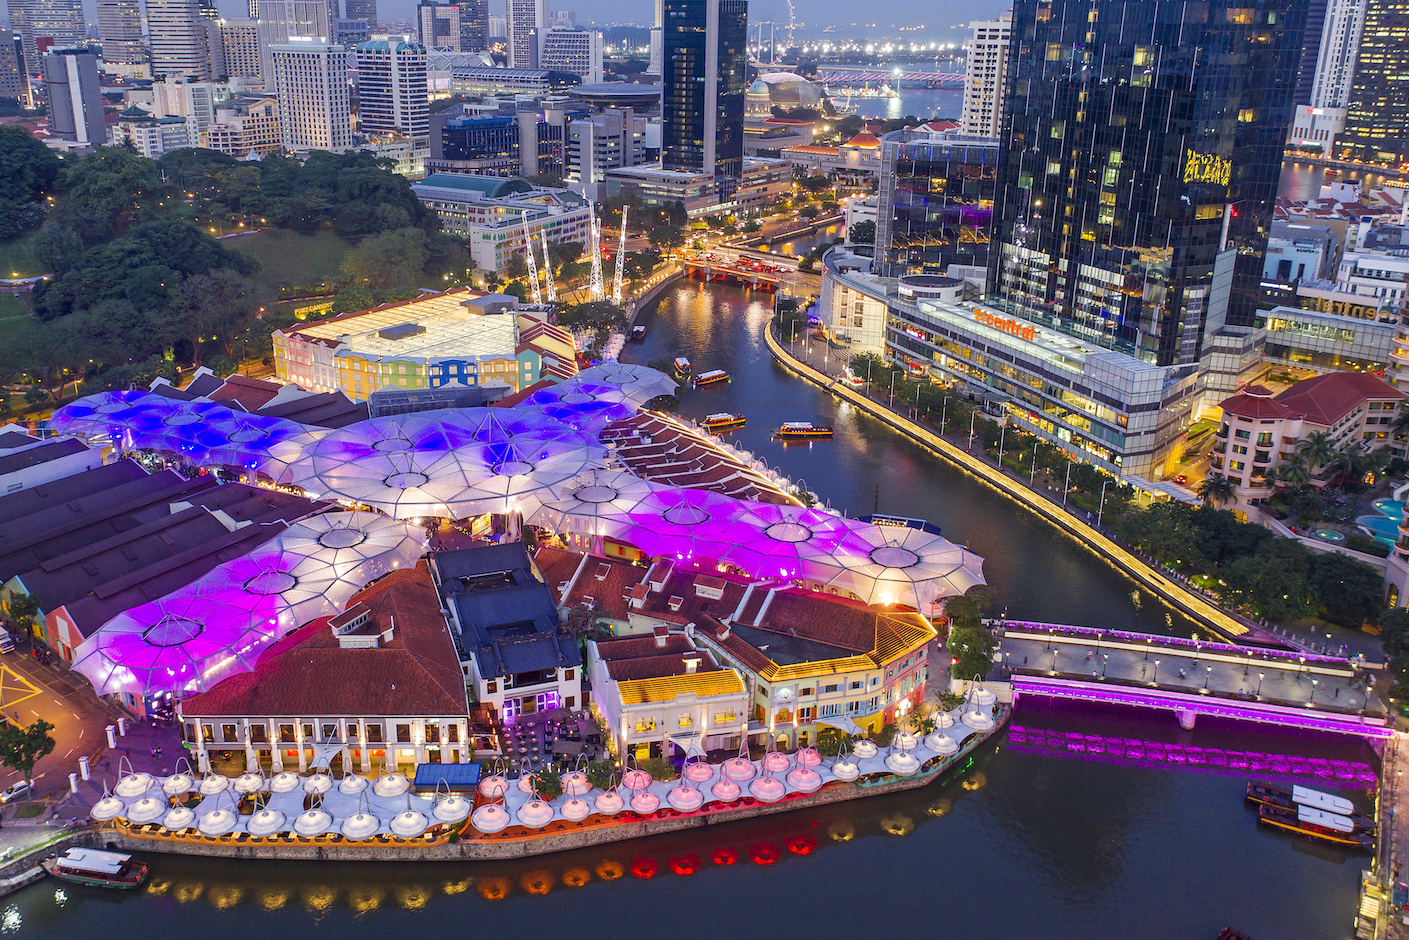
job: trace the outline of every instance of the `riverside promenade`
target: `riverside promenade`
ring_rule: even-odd
[[[1234,640],[1249,633],[1249,627],[1174,580],[1147,565],[1141,558],[1121,546],[1077,515],[919,424],[856,391],[839,380],[794,357],[778,339],[769,325],[764,328],[765,340],[772,356],[788,369],[868,413],[961,467],[1062,529],[1107,562],[1116,566],[1174,607],[1220,635]]]

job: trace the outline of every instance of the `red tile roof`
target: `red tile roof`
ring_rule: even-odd
[[[235,374],[226,378],[224,384],[209,396],[212,401],[223,402],[236,402],[248,411],[253,412],[261,408],[276,396],[283,386],[277,383]]]
[[[182,703],[182,714],[193,717],[427,716],[449,717],[467,714],[467,694],[456,650],[440,608],[438,596],[423,560],[416,568],[395,571],[353,597],[347,607],[360,603],[370,608],[373,622],[382,630],[394,628],[393,639],[376,648],[343,649],[323,617],[293,632],[265,650],[253,672],[233,676]]]
[[[538,548],[533,557],[534,564],[551,590],[555,600],[559,605],[563,605],[563,587],[573,576],[582,560],[583,554],[547,546]]]
[[[1376,376],[1363,373],[1335,372],[1303,380],[1280,394],[1274,399],[1314,423],[1324,426],[1331,426],[1367,400],[1403,400],[1406,395]]]
[[[607,669],[609,677],[617,682],[644,679],[659,678],[692,674],[687,661],[695,661],[694,673],[718,672],[719,668],[707,651],[691,651],[683,653],[608,662]]]
[[[624,561],[596,556],[591,556],[562,606],[572,608],[583,606],[585,597],[591,597],[604,616],[620,621],[627,620],[630,609],[626,598],[629,590],[643,580],[647,569]]]
[[[596,641],[599,658],[608,662],[673,655],[690,652],[693,648],[688,638],[680,633],[664,635],[664,645],[660,645],[654,635],[633,636]]]

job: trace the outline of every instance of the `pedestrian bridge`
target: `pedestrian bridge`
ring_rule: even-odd
[[[998,658],[1018,697],[1025,694],[1175,711],[1184,728],[1192,728],[1198,715],[1384,738],[1393,735],[1387,707],[1373,692],[1373,675],[1364,661],[1198,640],[1056,624],[1004,621],[987,621],[1000,641]]]

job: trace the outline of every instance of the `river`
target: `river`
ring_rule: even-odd
[[[151,855],[150,883],[132,894],[40,882],[0,902],[0,934],[24,938],[191,936],[200,938],[305,937],[314,931],[351,938],[404,935],[502,937],[550,933],[571,939],[676,934],[753,938],[787,934],[839,939],[882,935],[1209,940],[1226,924],[1276,940],[1338,940],[1348,934],[1364,857],[1309,845],[1262,828],[1243,800],[1244,776],[1089,753],[1054,758],[1034,747],[1034,729],[1154,742],[1272,754],[1310,755],[1374,765],[1374,754],[1358,739],[1252,728],[1201,718],[1194,731],[1182,731],[1171,715],[1023,700],[1009,732],[999,736],[949,779],[916,791],[744,823],[512,863],[399,865],[247,862]],[[740,441],[852,513],[870,511],[880,482],[880,510],[926,516],[985,557],[985,573],[1013,615],[1153,630],[1186,626],[1093,554],[1027,515],[1006,499],[773,365],[760,339],[768,296],[690,283],[663,298],[644,346],[629,348],[632,362],[685,353],[701,368],[726,368],[733,384],[685,396],[684,411],[742,410],[750,417]],[[768,429],[786,418],[834,422],[836,440],[784,450],[769,441]],[[1365,808],[1371,797],[1349,793]]]

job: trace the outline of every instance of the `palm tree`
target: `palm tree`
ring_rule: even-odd
[[[1303,453],[1294,453],[1287,458],[1286,462],[1269,475],[1270,479],[1294,488],[1307,485],[1311,479],[1311,470]]]
[[[1326,464],[1334,458],[1336,454],[1334,442],[1329,432],[1317,431],[1312,433],[1295,445],[1298,453],[1304,456],[1309,466],[1313,470],[1324,468]]]
[[[1205,506],[1217,507],[1235,500],[1236,495],[1233,483],[1224,476],[1210,475],[1203,480],[1197,487],[1197,493],[1202,500]]]

